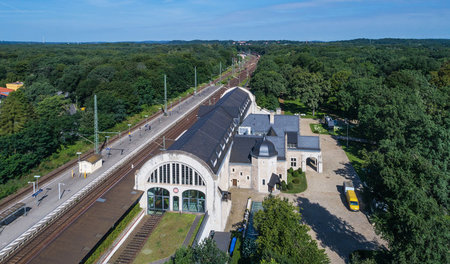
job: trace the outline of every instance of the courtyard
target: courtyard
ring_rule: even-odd
[[[298,204],[303,221],[311,228],[310,235],[317,240],[320,247],[324,248],[332,263],[346,263],[351,252],[358,249],[376,249],[387,244],[379,236],[375,234],[374,229],[363,212],[351,212],[346,205],[342,185],[344,181],[352,181],[356,189],[361,189],[361,183],[356,173],[350,163],[344,151],[335,139],[328,135],[320,135],[320,139],[323,156],[323,173],[316,173],[313,168],[308,167],[306,173],[308,187],[305,192],[298,194],[292,194],[280,193],[280,197],[285,197]],[[262,201],[265,195],[252,190],[231,188],[233,205],[226,227],[226,231],[232,230],[239,226],[242,219],[247,201],[250,196],[253,201]],[[301,119],[301,135],[315,135],[311,132],[309,124],[319,122],[312,119]]]

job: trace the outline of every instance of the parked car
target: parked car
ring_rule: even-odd
[[[359,202],[356,195],[354,187],[352,183],[348,181],[347,181],[343,184],[344,186],[344,190],[346,197],[347,202],[350,209],[350,210],[354,211],[358,211],[360,210],[359,206]]]

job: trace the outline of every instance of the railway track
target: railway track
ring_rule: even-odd
[[[42,251],[51,243],[75,221],[94,204],[95,201],[106,193],[117,184],[126,177],[134,177],[136,172],[148,159],[152,155],[159,153],[163,144],[167,147],[171,145],[177,137],[193,124],[196,120],[198,107],[190,112],[183,118],[169,128],[161,135],[156,139],[148,144],[144,149],[132,158],[128,163],[117,169],[108,177],[107,177],[92,190],[84,196],[76,203],[69,208],[59,217],[55,219],[39,232],[4,259],[0,263],[29,263]],[[220,98],[225,89],[220,89],[209,98],[214,98],[214,102]],[[129,164],[135,164],[134,168],[130,169]],[[163,142],[163,136],[166,140],[165,145]],[[70,165],[64,168],[70,168]],[[139,125],[134,128],[137,129]]]
[[[142,151],[130,160],[128,164],[123,166],[114,172],[93,190],[86,195],[77,203],[69,209],[60,217],[50,224],[33,238],[25,243],[21,248],[0,263],[29,263],[37,255],[60,234],[83,214],[96,200],[102,196],[116,184],[126,177],[134,177],[135,172],[147,161],[150,156],[161,152],[161,147],[164,145],[163,140],[163,135],[166,140],[166,147],[170,146],[178,136],[195,122],[198,109],[198,107],[190,112],[181,120],[165,131],[165,133],[153,141]],[[222,89],[211,96],[217,99],[226,90]],[[136,164],[131,170],[129,164]]]
[[[29,193],[32,189],[32,185],[28,185],[20,189],[15,193],[4,198],[0,200],[0,212],[2,212],[12,205],[16,203],[23,197],[25,193]],[[42,186],[49,182],[65,171],[66,171],[75,166],[78,161],[78,157],[66,163],[40,178],[39,182]],[[134,132],[145,125],[147,123],[155,119],[162,114],[162,111],[160,110],[149,117],[142,120],[132,127],[130,131]],[[110,138],[109,142],[111,145],[122,138],[127,136],[128,131],[124,131]],[[80,155],[80,159],[85,159],[94,154],[94,149],[92,149]],[[178,105],[192,97],[192,94],[185,97],[178,101],[176,101],[172,104],[172,108]],[[204,89],[210,85],[208,84],[198,87],[198,92],[200,92]],[[233,73],[229,72],[222,76],[222,80],[228,77]],[[214,80],[213,84],[219,83],[219,79]],[[255,63],[255,60],[250,61]]]

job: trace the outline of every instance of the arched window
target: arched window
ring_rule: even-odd
[[[183,196],[182,209],[183,211],[194,212],[205,212],[205,195],[203,192],[195,190],[188,190],[184,192],[183,191],[182,198]]]
[[[157,187],[155,187],[148,190],[148,212],[149,214],[153,214],[159,212],[165,211],[169,209],[169,203],[170,195],[169,191],[163,188]]]
[[[174,184],[204,186],[206,185],[201,175],[196,170],[189,166],[185,164],[179,163],[169,163],[161,165],[152,172],[146,182],[157,183]]]

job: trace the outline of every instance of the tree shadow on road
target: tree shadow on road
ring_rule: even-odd
[[[360,179],[357,176],[357,174],[355,170],[352,165],[348,162],[346,163],[340,163],[345,167],[334,170],[334,173],[343,177],[347,180],[352,181],[353,184],[356,189],[360,189],[362,187]]]
[[[297,200],[302,215],[302,219],[304,223],[311,227],[316,234],[320,244],[324,247],[328,247],[347,262],[349,261],[349,254],[355,250],[360,249],[372,250],[380,247],[381,245],[375,241],[369,241],[361,234],[355,231],[353,227],[346,221],[330,213],[328,210],[317,203],[311,203],[308,198],[298,197]]]

